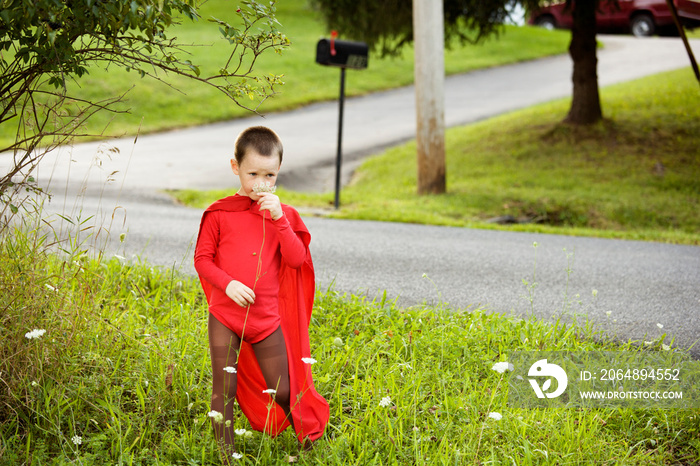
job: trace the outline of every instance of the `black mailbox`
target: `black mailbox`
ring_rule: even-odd
[[[361,42],[355,42],[324,38],[320,40],[317,45],[316,62],[322,65],[354,69],[365,69],[368,65],[368,44]]]

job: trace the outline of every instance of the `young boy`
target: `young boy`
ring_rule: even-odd
[[[206,209],[201,221],[194,262],[207,298],[209,309],[208,331],[213,377],[211,408],[212,421],[217,440],[231,452],[234,444],[233,397],[237,398],[242,410],[255,430],[264,431],[274,436],[292,424],[302,445],[321,437],[329,418],[329,405],[315,390],[311,374],[308,328],[315,292],[314,270],[309,251],[310,235],[297,211],[286,205],[273,193],[283,154],[282,142],[274,131],[259,126],[245,129],[235,141],[235,158],[231,160],[232,171],[240,178],[241,187],[236,195],[219,200]]]

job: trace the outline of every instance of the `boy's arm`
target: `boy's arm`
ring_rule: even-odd
[[[194,263],[196,271],[199,275],[213,286],[225,291],[228,285],[233,279],[230,275],[216,265],[214,260],[217,252],[219,240],[219,231],[218,220],[214,211],[204,215],[202,222],[194,256]]]
[[[246,285],[238,281],[231,278],[224,270],[217,266],[214,260],[217,253],[220,234],[218,222],[218,218],[210,213],[203,218],[197,242],[194,261],[196,270],[200,276],[212,285],[224,291],[227,296],[240,306],[243,307],[254,303],[255,299],[254,291]]]
[[[306,259],[307,249],[300,237],[294,231],[289,222],[287,215],[283,215],[279,219],[272,222],[275,226],[277,231],[280,244],[280,250],[281,254],[288,266],[299,269]]]

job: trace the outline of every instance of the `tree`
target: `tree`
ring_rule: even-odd
[[[567,0],[567,8],[573,8],[572,13],[573,21],[569,51],[573,64],[572,85],[573,83],[572,101],[570,109],[564,121],[571,124],[584,125],[596,123],[602,119],[602,112],[599,95],[597,72],[596,11],[600,0],[575,2]]]
[[[0,200],[14,213],[18,208],[11,203],[12,194],[20,188],[38,189],[31,185],[31,171],[46,152],[81,135],[78,130],[95,112],[112,111],[123,96],[118,96],[99,102],[78,99],[70,94],[67,83],[89,73],[91,66],[115,66],[134,71],[140,76],[163,80],[165,74],[182,75],[204,85],[213,86],[238,105],[246,108],[242,99],[257,99],[258,105],[275,92],[275,86],[281,84],[280,76],[258,76],[253,72],[257,58],[268,49],[279,51],[290,42],[277,28],[274,1],[265,7],[253,0],[244,0],[236,11],[238,26],[216,18],[210,19],[232,48],[227,61],[217,71],[205,73],[187,58],[184,46],[168,35],[169,28],[181,20],[197,21],[200,0],[70,0],[63,2],[52,0],[4,0],[0,12],[0,125],[15,124],[17,133],[14,143],[0,151],[14,153],[14,167],[0,179]],[[248,110],[256,111],[256,105]]]

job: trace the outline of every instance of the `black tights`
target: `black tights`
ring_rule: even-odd
[[[234,443],[233,409],[237,386],[237,374],[228,372],[223,369],[229,367],[237,368],[237,356],[241,342],[239,336],[221,323],[210,314],[208,328],[211,360],[213,375],[213,385],[211,403],[211,410],[216,411],[223,414],[223,422],[212,421],[217,440],[222,444],[233,447]],[[285,342],[281,327],[278,327],[272,334],[260,342],[251,345],[268,388],[277,389],[274,397],[275,401],[283,410],[287,418],[290,419],[290,391],[288,363]],[[227,428],[226,421],[231,421]]]

